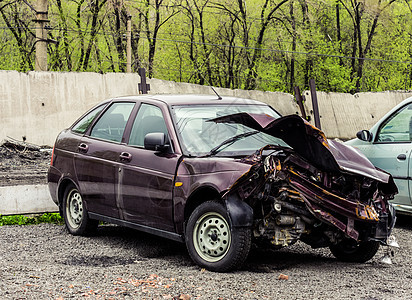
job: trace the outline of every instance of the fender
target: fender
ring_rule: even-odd
[[[230,221],[233,227],[251,227],[253,224],[253,210],[248,204],[241,200],[241,199],[237,193],[231,193],[224,199]]]

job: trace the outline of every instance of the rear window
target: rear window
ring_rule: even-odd
[[[100,106],[99,106],[88,113],[82,118],[73,126],[71,130],[74,132],[81,134],[84,134],[90,125],[94,120],[100,113],[106,105],[102,105]]]

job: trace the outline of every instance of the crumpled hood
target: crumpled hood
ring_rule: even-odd
[[[316,167],[324,171],[335,172],[347,171],[371,178],[386,183],[394,182],[390,174],[378,169],[361,153],[354,148],[346,145],[337,141],[327,140],[323,132],[295,114],[276,119],[268,115],[260,114],[239,113],[212,119],[217,123],[239,123],[281,139],[287,143],[294,151]]]

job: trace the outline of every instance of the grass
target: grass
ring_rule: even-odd
[[[22,215],[0,216],[0,226],[9,225],[33,225],[43,223],[50,223],[62,225],[64,222],[62,217],[57,213],[45,213],[41,215],[28,216]]]

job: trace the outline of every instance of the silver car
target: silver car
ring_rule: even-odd
[[[411,154],[412,150],[412,96],[396,106],[385,115],[369,130],[362,130],[357,133],[357,138],[345,143],[355,147],[361,151],[375,166],[392,174],[399,191],[392,202],[395,208],[399,213],[412,214],[412,158]]]

